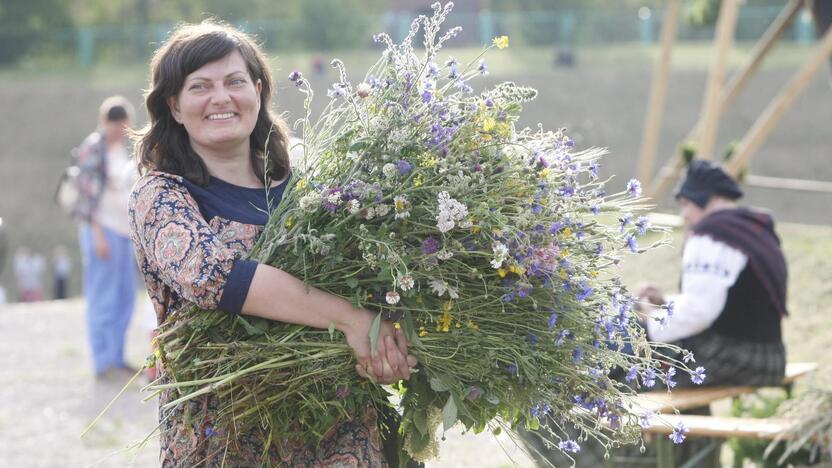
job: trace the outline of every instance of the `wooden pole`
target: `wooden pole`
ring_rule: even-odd
[[[701,129],[697,140],[697,157],[703,159],[712,159],[720,113],[722,91],[724,84],[724,78],[727,61],[733,42],[739,7],[739,0],[722,0],[717,23],[714,52],[701,115]]]
[[[824,35],[817,49],[808,62],[793,77],[780,94],[773,99],[738,145],[735,152],[726,169],[732,176],[737,176],[766,139],[784,113],[808,85],[816,74],[818,70],[832,53],[832,27]]]
[[[722,95],[719,111],[720,115],[736,97],[759,67],[765,57],[792,22],[799,12],[805,0],[791,0],[775,19],[755,46],[751,53],[751,56],[741,71],[734,75]],[[669,189],[670,185],[678,175],[684,163],[679,156],[675,154],[665,164],[646,189],[647,195],[654,198],[660,196]],[[685,141],[693,140],[698,135],[702,125],[701,118],[685,138]],[[649,180],[643,177],[642,181]]]
[[[668,0],[662,23],[659,59],[654,70],[655,78],[652,87],[643,133],[638,172],[638,179],[646,182],[651,179],[653,175],[659,137],[659,133],[665,105],[672,50],[677,36],[678,10],[678,0]]]

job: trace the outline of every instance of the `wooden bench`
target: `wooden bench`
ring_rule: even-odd
[[[663,391],[656,391],[641,393],[632,401],[635,407],[661,413],[670,413],[677,410],[682,411],[707,406],[716,401],[727,398],[733,398],[745,394],[755,393],[760,387],[743,386],[729,387],[706,387],[678,389],[671,392]],[[790,391],[793,384],[799,379],[813,372],[817,367],[817,363],[798,362],[787,364],[784,379],[780,385]]]
[[[771,418],[764,419],[675,414],[670,413],[704,407],[718,400],[754,393],[760,387],[737,386],[735,387],[708,387],[680,389],[671,392],[663,391],[656,391],[639,394],[632,402],[634,407],[649,410],[653,412],[663,413],[655,418],[650,427],[644,429],[644,434],[657,434],[656,443],[657,455],[656,464],[657,468],[671,468],[675,467],[674,446],[668,436],[676,425],[681,422],[689,429],[686,436],[690,438],[709,437],[724,439],[735,437],[771,440],[792,427],[793,421]],[[785,376],[781,384],[790,394],[793,383],[812,372],[817,368],[817,363],[789,363],[786,367]],[[720,442],[714,442],[683,464],[682,468],[693,466],[706,457],[711,456],[718,462]]]

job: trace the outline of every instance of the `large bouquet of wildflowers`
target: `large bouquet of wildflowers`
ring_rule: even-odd
[[[639,240],[651,227],[644,216],[638,181],[631,181],[621,193],[608,194],[598,176],[600,150],[577,151],[565,132],[515,128],[524,103],[534,98],[537,91],[508,82],[476,93],[471,83],[489,70],[480,58],[468,64],[438,58],[442,45],[460,31],[457,27],[438,34],[451,5],[435,5],[432,17],[417,17],[403,43],[396,44],[384,33],[375,38],[387,48],[359,84],[351,84],[341,61],[333,61],[341,76],[328,92],[331,101],[314,124],[308,111],[313,90],[300,72],[289,77],[307,97],[307,115],[300,121],[305,159],[292,174],[292,189],[275,209],[250,258],[279,267],[312,285],[390,318],[405,332],[421,365],[411,380],[387,389],[358,378],[349,348],[338,333],[196,310],[173,315],[160,331],[157,356],[162,359],[172,382],[152,385],[153,389],[178,388],[183,401],[211,391],[224,402],[218,425],[262,424],[281,436],[317,440],[334,424],[369,406],[389,405],[391,392],[404,418],[399,436],[407,455],[424,461],[437,453],[436,433],[460,422],[470,431],[537,430],[564,451],[577,452],[580,441],[565,438],[567,426],[609,444],[637,439],[644,415],[627,404],[634,387],[654,387],[657,379],[673,386],[674,365],[687,372],[683,364],[655,355],[632,313],[634,301],[615,274],[622,253],[639,252]],[[424,52],[413,49],[412,41],[421,27],[424,37]],[[488,47],[507,48],[508,37],[499,37]],[[621,370],[620,382],[610,375]]]

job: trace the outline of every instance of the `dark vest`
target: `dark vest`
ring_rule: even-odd
[[[720,335],[755,342],[782,342],[781,318],[786,315],[786,292],[787,270],[779,239],[775,233],[772,219],[768,214],[743,208],[718,211],[709,215],[692,228],[695,235],[705,235],[741,251],[748,258],[748,262],[729,291],[724,309],[709,330]]]

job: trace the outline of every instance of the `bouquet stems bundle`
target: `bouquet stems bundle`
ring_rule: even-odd
[[[305,160],[292,174],[291,190],[271,213],[268,225],[249,257],[297,276],[308,284],[380,313],[370,338],[375,347],[378,319],[388,318],[404,330],[421,365],[410,380],[386,389],[358,378],[350,350],[338,333],[195,309],[174,313],[160,330],[158,355],[167,371],[168,381],[150,386],[157,391],[176,388],[180,397],[170,406],[210,391],[223,401],[219,424],[269,427],[275,436],[317,441],[335,424],[367,408],[390,405],[390,392],[396,393],[403,420],[399,436],[407,456],[423,460],[435,455],[438,424],[447,429],[459,421],[469,430],[539,429],[563,450],[576,451],[577,441],[563,439],[567,425],[609,444],[636,439],[640,415],[626,404],[634,386],[652,387],[658,379],[673,385],[666,363],[686,371],[683,364],[655,355],[632,313],[634,302],[615,273],[621,254],[639,251],[638,240],[650,227],[645,217],[636,216],[643,207],[637,180],[621,192],[608,195],[597,173],[602,150],[576,151],[565,132],[515,128],[523,106],[537,91],[506,82],[476,94],[470,82],[489,71],[480,57],[466,67],[450,57],[440,65],[438,54],[444,42],[460,32],[453,27],[439,37],[439,30],[452,5],[435,5],[432,17],[418,17],[401,45],[382,34],[375,38],[387,48],[359,84],[349,82],[342,62],[333,61],[341,76],[328,93],[331,100],[315,124],[309,115],[312,87],[297,71],[289,77],[307,97],[307,116],[301,120]],[[425,50],[418,55],[411,42],[421,28]],[[501,37],[490,47],[507,48],[509,38]],[[627,374],[620,382],[609,375],[618,369]]]

